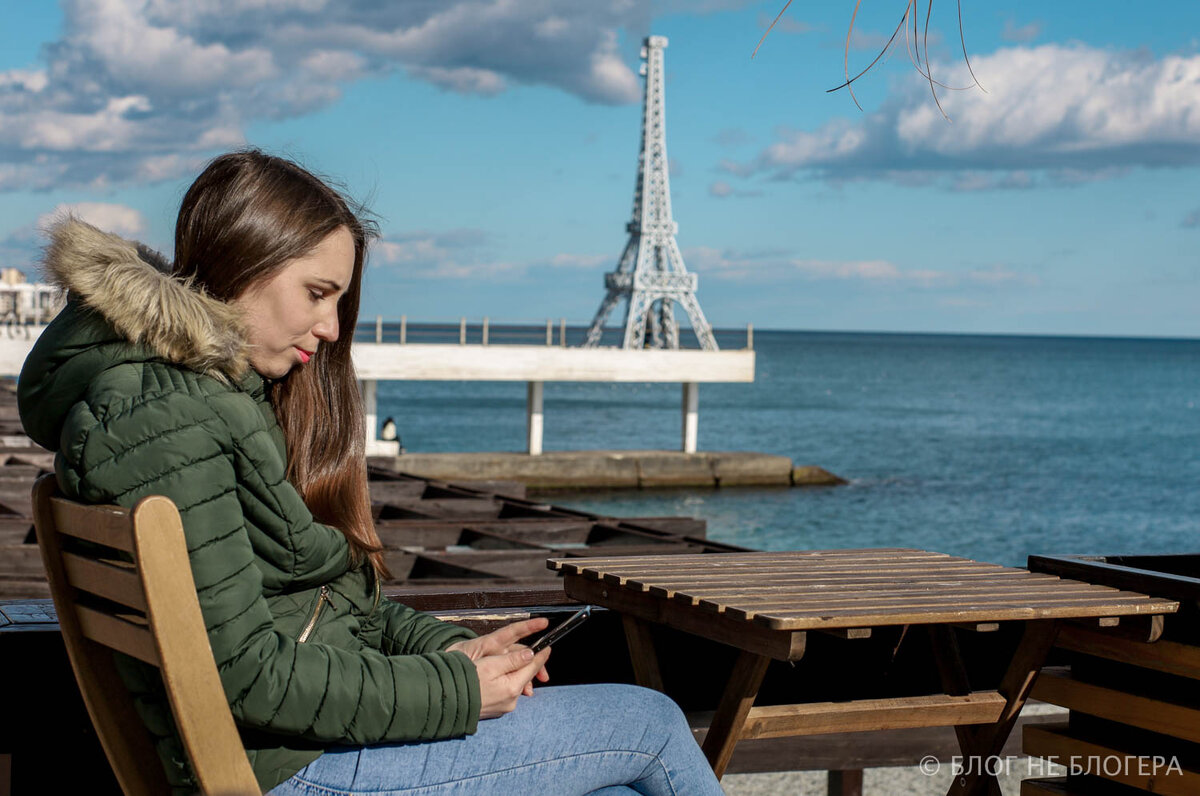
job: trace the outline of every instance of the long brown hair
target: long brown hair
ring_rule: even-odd
[[[223,155],[213,160],[187,191],[180,208],[175,235],[175,276],[191,279],[215,298],[228,302],[278,273],[288,262],[307,254],[329,235],[344,226],[352,234],[355,250],[353,275],[337,306],[340,335],[335,342],[323,344],[313,363],[270,384],[268,394],[284,434],[288,456],[287,476],[317,520],[338,527],[347,537],[355,564],[367,557],[379,575],[388,576],[370,507],[365,460],[365,425],[351,354],[351,345],[358,314],[362,276],[369,240],[377,234],[375,225],[356,211],[342,194],[296,163],[252,149]]]

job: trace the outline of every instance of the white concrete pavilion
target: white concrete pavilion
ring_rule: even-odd
[[[548,345],[417,344],[407,343],[354,343],[353,356],[361,384],[368,435],[368,455],[397,455],[399,444],[378,439],[377,385],[380,380],[473,381],[523,381],[527,383],[527,452],[536,456],[543,452],[543,391],[545,382],[674,382],[682,384],[681,419],[681,451],[694,454],[697,444],[699,383],[754,382],[755,352],[749,349],[712,351],[694,350],[629,350],[613,348],[589,349]],[[0,376],[16,377],[43,326],[0,327]]]
[[[527,383],[527,452],[533,456],[543,453],[543,391],[545,382],[676,382],[682,385],[681,418],[681,451],[696,453],[698,424],[698,392],[700,383],[733,382],[754,382],[755,358],[754,350],[630,350],[611,348],[591,349],[525,345],[484,345],[356,343],[352,353],[362,385],[368,433],[368,453],[375,455],[396,455],[398,445],[373,438],[378,427],[377,384],[380,380],[473,381],[523,381]]]

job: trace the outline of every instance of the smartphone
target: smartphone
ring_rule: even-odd
[[[590,617],[592,606],[587,605],[556,627],[546,633],[534,642],[531,648],[535,654],[539,652],[544,648],[557,642],[580,625]]]

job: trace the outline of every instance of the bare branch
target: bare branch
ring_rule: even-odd
[[[792,0],[787,0],[784,6],[761,37],[751,56],[752,60],[756,56],[757,52],[768,35],[791,4]],[[961,18],[961,11],[960,13],[960,20]]]

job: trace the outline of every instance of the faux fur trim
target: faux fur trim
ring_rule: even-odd
[[[232,306],[210,296],[190,282],[173,278],[163,257],[147,247],[126,240],[74,218],[67,218],[50,229],[44,260],[47,279],[69,291],[106,318],[116,330],[132,342],[144,344],[169,361],[219,377],[240,378],[248,368],[247,345],[240,312]]]

